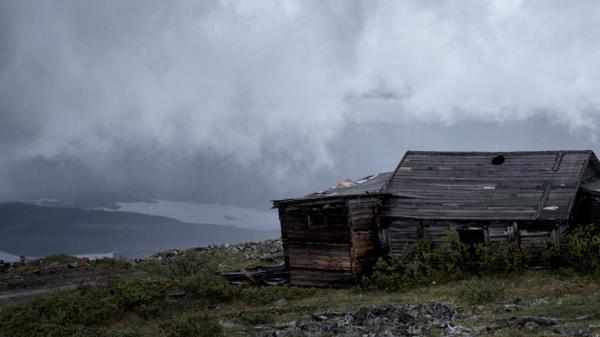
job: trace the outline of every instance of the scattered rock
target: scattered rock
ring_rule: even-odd
[[[537,323],[530,321],[529,321],[525,323],[522,328],[526,330],[535,330],[539,328],[539,325]]]
[[[472,330],[468,328],[458,325],[452,324],[448,324],[446,328],[446,337],[455,336],[471,337],[475,335],[474,334]]]
[[[282,299],[279,299],[274,303],[279,306],[287,304],[287,300],[286,302],[285,298],[280,298]]]
[[[591,329],[587,327],[558,327],[553,330],[553,331],[558,334],[562,335],[571,336],[587,336],[591,333]]]
[[[536,306],[541,305],[546,305],[550,303],[545,299],[543,298],[537,298],[539,299],[535,299],[532,303],[532,305]]]
[[[255,327],[255,336],[270,337],[295,336],[316,337],[326,335],[332,335],[345,337],[364,336],[372,337],[413,336],[422,336],[429,329],[439,326],[445,328],[449,336],[473,336],[469,329],[450,323],[454,318],[457,312],[449,304],[440,302],[426,305],[406,304],[402,305],[394,304],[389,304],[373,307],[362,307],[355,311],[343,312],[315,312],[308,321],[294,321],[279,327]]]
[[[515,312],[520,310],[524,307],[532,305],[523,299],[519,298],[515,298],[515,299],[507,301],[505,301],[501,303],[502,307],[502,311],[509,312]]]
[[[257,260],[268,260],[283,254],[282,240],[278,239],[271,239],[258,242],[248,242],[235,245],[228,244],[222,245],[211,245],[204,247],[193,248],[192,250],[201,255],[215,256],[221,253],[233,253],[238,254],[246,259]],[[171,259],[184,252],[184,250],[170,250],[171,251],[157,253],[148,258],[161,261]]]
[[[555,326],[565,321],[563,320],[547,317],[527,316],[521,317],[513,317],[509,319],[498,320],[494,321],[485,328],[488,331],[493,331],[505,328],[512,327],[516,328],[523,329],[533,330],[539,327],[546,327]]]
[[[510,320],[506,319],[501,319],[503,320],[496,320],[490,323],[485,329],[490,332],[498,330],[509,327],[513,324],[512,323]]]
[[[508,312],[513,312],[517,311],[521,309],[521,306],[513,304],[504,304],[503,307],[503,311]]]
[[[233,322],[221,322],[221,326],[225,329],[234,330],[243,330],[244,328],[244,326]]]
[[[526,306],[529,304],[523,299],[519,298],[515,298],[515,299],[508,301],[501,302],[503,303],[501,304],[510,305],[522,306]]]

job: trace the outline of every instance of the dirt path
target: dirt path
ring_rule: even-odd
[[[22,301],[29,297],[37,295],[50,293],[60,291],[64,291],[77,289],[77,287],[84,285],[95,285],[97,275],[92,276],[87,276],[70,279],[62,284],[58,285],[51,285],[20,289],[8,290],[0,290],[0,309],[1,309],[12,303],[17,303]]]
[[[5,291],[0,292],[0,308],[8,303],[17,301],[35,295],[54,292],[59,291],[72,290],[77,288],[77,285],[73,284],[68,285],[51,287],[45,287],[33,289],[24,289]]]

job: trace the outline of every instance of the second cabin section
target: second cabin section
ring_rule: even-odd
[[[477,152],[416,152],[408,151],[384,188],[387,196],[380,211],[380,222],[387,232],[389,254],[401,254],[403,245],[423,239],[438,245],[450,228],[456,230],[462,242],[468,244],[501,241],[507,241],[518,246],[526,246],[529,250],[541,252],[553,243],[558,243],[572,224],[595,222],[592,210],[598,207],[589,207],[594,201],[590,184],[599,178],[598,161],[592,151],[550,151],[497,153]]]

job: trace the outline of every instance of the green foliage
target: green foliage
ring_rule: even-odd
[[[444,238],[442,244],[434,249],[429,241],[421,240],[410,246],[405,246],[401,255],[380,258],[375,265],[370,275],[362,278],[359,286],[364,289],[389,291],[409,288],[417,285],[429,283],[433,281],[440,282],[459,278],[463,276],[466,251],[464,245],[460,242],[457,231],[450,230]]]
[[[239,293],[239,288],[233,286],[221,277],[211,274],[198,274],[196,275],[181,277],[176,280],[178,287],[189,295],[196,298],[202,299],[210,303],[215,303],[228,301],[234,298]]]
[[[168,291],[173,289],[173,285],[168,280],[161,278],[127,278],[120,281],[108,288],[110,294],[116,297],[119,308],[124,311],[132,311],[144,318],[151,318],[157,316],[165,305],[165,295]]]
[[[526,266],[531,257],[527,247],[518,248],[506,241],[499,241],[486,244],[475,244],[473,256],[470,258],[477,267],[478,271],[486,273],[495,272],[512,272],[520,270]]]
[[[118,311],[118,306],[114,297],[108,296],[101,291],[88,290],[84,291],[63,292],[33,297],[22,304],[10,306],[0,311],[0,336],[6,337],[69,336],[85,336],[98,333],[92,328],[99,323],[113,317]]]
[[[191,312],[175,316],[169,320],[165,321],[160,324],[161,329],[165,332],[166,336],[171,337],[217,337],[224,336],[223,330],[216,317],[205,312]]]
[[[359,282],[358,288],[364,290],[378,290],[389,291],[398,290],[404,288],[405,286],[403,282],[403,271],[400,264],[400,258],[395,256],[390,257],[383,257],[378,259],[372,270],[371,274],[367,276],[363,276]]]
[[[442,244],[433,251],[434,260],[437,264],[439,270],[448,275],[455,277],[461,277],[464,271],[466,255],[467,255],[466,247],[461,242],[457,231],[451,230],[443,237]]]
[[[236,315],[236,319],[241,322],[248,325],[252,325],[265,324],[272,323],[274,319],[273,316],[273,310],[269,309],[259,309],[261,310],[245,311],[241,311]]]
[[[104,336],[102,337],[142,337],[145,335],[137,329],[133,327],[123,327],[121,328],[116,328],[108,329],[103,332]]]
[[[564,238],[559,247],[552,247],[550,251],[544,255],[548,261],[556,263],[557,255],[560,261],[559,265],[568,266],[574,269],[578,272],[586,274],[595,274],[600,273],[600,232],[595,225],[578,226],[573,230]]]
[[[152,278],[147,279],[137,278],[127,278],[102,287],[83,287],[74,291],[60,292],[32,297],[23,303],[10,306],[0,311],[0,337],[41,336],[100,336],[104,334],[97,328],[102,324],[108,321],[119,317],[126,312],[133,312],[143,318],[149,318],[156,317],[165,306],[165,294],[173,287],[167,280]]]
[[[199,254],[193,251],[186,251],[182,253],[164,260],[158,260],[154,259],[145,261],[139,264],[137,268],[151,275],[169,278],[175,278],[201,274],[212,274],[217,271],[217,263],[215,259],[210,259]]]
[[[380,258],[375,265],[370,275],[361,279],[359,288],[374,290],[394,290],[405,289],[434,282],[445,282],[463,278],[467,272],[478,273],[510,272],[522,269],[530,259],[528,250],[516,248],[507,242],[498,242],[468,246],[461,242],[457,231],[449,230],[444,237],[440,245],[433,247],[429,241],[421,240],[410,246],[405,246],[401,255]]]
[[[287,286],[274,286],[270,287],[249,287],[242,290],[241,297],[247,304],[256,305],[263,305],[272,303],[280,299],[291,300],[301,299],[307,296],[310,296],[316,293],[316,289],[312,288],[286,287]]]
[[[489,280],[478,278],[474,278],[464,282],[457,292],[459,298],[463,301],[471,305],[485,304],[495,302],[502,298],[504,294],[504,287],[496,282]]]

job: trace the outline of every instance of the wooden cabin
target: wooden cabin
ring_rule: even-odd
[[[536,251],[542,251],[551,243],[558,243],[572,225],[597,222],[600,217],[600,163],[593,151],[468,152],[442,152],[408,151],[393,173],[380,175],[377,179],[359,181],[348,186],[340,186],[304,198],[275,201],[274,206],[279,208],[287,267],[290,271],[292,284],[305,285],[340,285],[350,283],[369,269],[377,258],[383,254],[401,254],[403,247],[424,238],[438,245],[449,229],[456,229],[463,243],[472,244],[483,242],[506,241]]]
[[[379,192],[392,173],[384,173],[359,179],[356,183],[346,181],[326,191],[312,194],[303,198],[274,201],[274,207],[278,208],[281,225],[285,264],[290,273],[291,283],[297,285],[330,286],[342,286],[351,284],[358,277],[368,270],[382,253],[379,236],[380,230],[377,220],[378,210],[381,205],[382,196]]]

